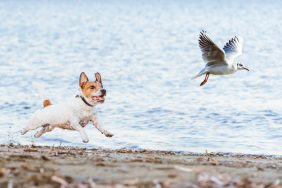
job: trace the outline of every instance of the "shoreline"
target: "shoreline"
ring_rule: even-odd
[[[93,150],[115,151],[122,150],[128,150],[138,152],[150,151],[151,152],[169,152],[177,154],[185,155],[198,156],[204,156],[208,154],[211,155],[221,156],[228,157],[238,157],[242,156],[251,157],[256,157],[267,158],[272,159],[270,158],[277,159],[282,159],[282,154],[273,154],[253,153],[233,152],[224,152],[220,151],[216,152],[205,150],[205,152],[193,152],[187,151],[161,150],[149,149],[145,149],[139,148],[141,149],[121,148],[112,148],[114,149],[109,148],[97,147],[84,147],[65,145],[56,145],[50,146],[52,145],[45,145],[25,144],[20,144],[11,143],[7,144],[0,144],[0,148],[3,147],[17,147],[15,146],[24,147],[39,147],[37,148],[44,147],[53,148],[64,149]]]
[[[112,187],[229,187],[266,187],[275,188],[282,187],[282,156],[276,157],[268,155],[262,155],[227,153],[190,153],[163,151],[119,149],[114,150],[98,148],[93,149],[85,148],[58,146],[60,147],[44,146],[22,145],[9,144],[11,145],[0,145],[0,187],[7,187],[12,184],[15,187]]]

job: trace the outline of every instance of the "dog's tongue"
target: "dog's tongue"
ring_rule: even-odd
[[[99,100],[97,101],[104,100],[104,96],[96,96],[92,97],[94,100]]]

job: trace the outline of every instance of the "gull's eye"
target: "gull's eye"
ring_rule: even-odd
[[[91,86],[88,88],[92,89],[95,89],[95,86]]]

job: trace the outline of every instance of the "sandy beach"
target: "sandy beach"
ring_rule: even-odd
[[[264,187],[275,188],[282,187],[282,157],[276,157],[257,155],[225,154],[217,153],[193,154],[185,154],[176,152],[118,149],[120,150],[87,149],[64,147],[30,146],[13,145],[0,145],[0,187],[47,187],[109,187],[215,187],[240,187],[244,188],[253,187]]]

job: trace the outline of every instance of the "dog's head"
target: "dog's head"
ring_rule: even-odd
[[[83,71],[80,75],[79,83],[81,90],[83,96],[89,101],[93,104],[102,103],[105,101],[106,91],[107,90],[103,89],[102,79],[100,73],[95,73],[95,76],[96,80],[94,81],[89,81],[88,77],[87,76]]]

